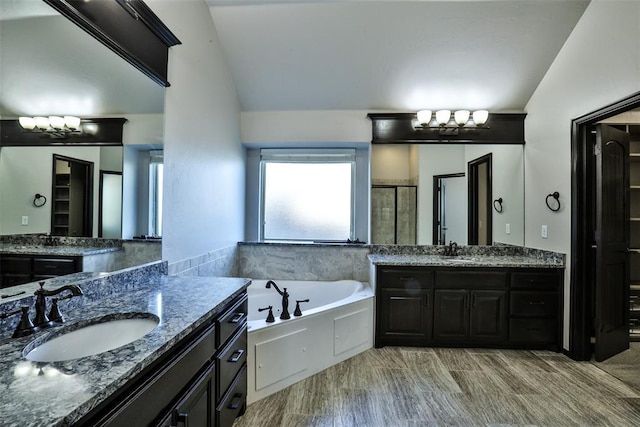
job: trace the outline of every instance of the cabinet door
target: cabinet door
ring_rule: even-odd
[[[404,345],[425,345],[429,339],[431,331],[432,304],[432,289],[406,289],[384,288],[380,290],[380,297],[378,317],[379,324],[377,329],[376,346],[381,346],[389,344]]]
[[[469,292],[471,296],[470,321],[470,341],[477,342],[502,342],[507,340],[507,316],[506,291],[473,290]]]
[[[179,427],[211,427],[215,416],[214,409],[214,404],[215,400],[213,382],[214,382],[213,367],[210,367],[184,394],[181,400],[172,412],[172,425]]]
[[[433,336],[435,341],[446,342],[462,342],[467,340],[469,335],[469,291],[465,290],[448,290],[436,289],[434,301]]]

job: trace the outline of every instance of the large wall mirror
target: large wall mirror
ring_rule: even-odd
[[[373,144],[372,148],[371,231],[371,244],[431,245],[448,243],[453,240],[459,244],[505,244],[522,246],[524,242],[524,180],[523,145],[492,144]]]
[[[94,163],[94,170],[92,199],[90,207],[93,211],[91,237],[131,238],[140,235],[160,234],[152,223],[153,195],[149,187],[149,177],[162,161],[164,89],[41,0],[13,0],[0,2],[0,87],[2,94],[0,114],[3,119],[13,119],[23,115],[75,115],[83,118],[124,117],[128,121],[124,124],[123,147],[93,147],[64,145],[64,140],[51,141],[59,145],[30,147],[0,146],[0,234],[56,233],[52,228],[53,187],[53,155],[61,156]],[[111,199],[121,193],[121,201],[107,206],[101,205],[100,183],[109,182]],[[47,196],[48,203],[41,207],[33,206],[34,194]],[[101,212],[109,224],[119,224],[120,230],[112,228],[104,235]],[[116,215],[122,216],[120,222],[111,220]],[[121,184],[120,193],[112,186]]]

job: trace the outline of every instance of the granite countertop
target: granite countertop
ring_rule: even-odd
[[[63,245],[59,246],[27,245],[4,244],[0,244],[0,254],[9,255],[14,255],[18,254],[25,255],[37,255],[60,256],[87,256],[112,252],[121,251],[123,247],[95,247]]]
[[[384,254],[371,254],[367,256],[374,265],[391,266],[418,266],[441,267],[457,267],[461,268],[472,267],[494,267],[545,268],[565,268],[564,262],[556,258],[539,257],[523,255],[483,255],[479,254],[475,255],[445,256],[437,254],[402,255]]]
[[[116,349],[100,354],[66,362],[48,363],[38,363],[27,361],[22,354],[23,348],[33,340],[59,328],[53,328],[28,337],[0,341],[0,387],[2,391],[0,399],[0,426],[66,426],[74,423],[183,338],[218,312],[250,283],[249,279],[230,278],[159,276],[152,278],[147,282],[107,296],[91,299],[90,294],[65,301],[60,306],[67,321],[63,327],[80,321],[115,313],[136,312],[152,313],[160,318],[160,323],[154,330],[138,340]],[[65,309],[64,305],[77,300],[77,307],[73,309],[73,304]]]

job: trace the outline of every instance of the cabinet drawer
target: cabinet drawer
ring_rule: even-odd
[[[518,318],[510,320],[510,341],[514,343],[549,344],[556,343],[558,338],[558,323],[553,319]]]
[[[31,259],[27,257],[20,257],[1,255],[0,258],[0,273],[4,274],[7,273],[11,273],[30,274],[31,270]]]
[[[136,381],[134,387],[121,397],[122,403],[109,411],[100,421],[92,420],[88,425],[97,426],[95,425],[119,427],[125,425],[133,425],[137,426],[148,425],[170,404],[177,392],[184,389],[198,373],[211,366],[210,361],[216,349],[215,344],[215,327],[210,325],[196,337],[187,339],[188,341],[182,344],[178,343],[177,347],[182,349],[180,353],[172,356],[159,370]]]
[[[535,316],[556,317],[558,308],[558,294],[554,292],[524,291],[511,291],[510,306],[510,314],[513,316]]]
[[[499,271],[435,271],[435,287],[447,289],[505,289],[507,284],[507,273]]]
[[[511,273],[511,288],[518,288],[541,289],[556,290],[559,288],[561,281],[560,275],[556,272],[551,271],[547,272],[526,272],[515,272]]]
[[[244,412],[246,406],[247,380],[246,373],[247,369],[245,365],[236,377],[228,391],[216,409],[217,427],[231,427],[237,416]]]
[[[246,323],[248,310],[248,302],[247,295],[245,293],[232,307],[219,317],[217,323],[218,335],[218,339],[217,343],[219,348],[238,330]]]
[[[384,268],[380,268],[378,272],[377,282],[379,287],[386,288],[418,289],[423,288],[431,288],[433,285],[433,272],[422,269],[416,269]]]
[[[34,258],[33,263],[33,273],[37,275],[64,275],[74,273],[79,271],[76,260],[72,258]]]
[[[246,360],[247,340],[247,329],[245,325],[233,338],[224,349],[220,352],[216,358],[218,377],[216,397],[218,401],[224,394],[230,385],[236,375],[244,365]]]

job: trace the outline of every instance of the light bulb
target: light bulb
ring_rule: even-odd
[[[474,123],[478,126],[481,126],[485,124],[488,119],[489,113],[487,110],[478,110],[473,112],[473,119]]]
[[[455,122],[460,126],[464,126],[467,122],[469,120],[470,112],[467,110],[457,110],[459,111],[455,111],[454,116]]]
[[[47,117],[37,116],[34,119],[37,127],[42,130],[45,130],[49,128],[49,120]]]
[[[426,126],[430,123],[432,116],[432,111],[430,110],[422,110],[417,112],[417,118],[420,125]]]
[[[57,130],[61,130],[65,127],[65,122],[63,118],[59,116],[49,116],[49,122],[52,128],[53,128]]]
[[[439,110],[435,112],[436,116],[436,120],[439,125],[442,126],[446,125],[449,121],[451,116],[451,111],[449,110]]]
[[[77,130],[80,126],[80,118],[73,116],[64,116],[64,121],[67,127],[68,128],[72,130]]]
[[[36,126],[36,124],[35,120],[31,117],[19,117],[19,122],[22,128],[29,130],[33,130]]]

